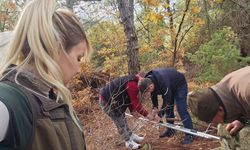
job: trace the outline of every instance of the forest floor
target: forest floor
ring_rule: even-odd
[[[112,121],[100,108],[98,102],[98,90],[95,90],[88,88],[74,93],[73,97],[77,100],[73,103],[76,110],[80,115],[80,118],[84,126],[84,133],[87,146],[87,150],[126,150],[123,140],[120,137],[115,126]],[[195,137],[193,142],[187,145],[183,145],[180,143],[184,136],[184,133],[178,131],[173,137],[167,138],[159,138],[159,133],[164,132],[165,128],[156,126],[152,123],[147,122],[136,119],[135,118],[127,117],[127,119],[130,129],[135,133],[144,136],[145,138],[141,149],[146,150],[164,150],[168,149],[173,150],[203,150],[212,149],[220,146],[219,141],[217,140],[212,140],[199,137]],[[194,129],[200,131],[205,131],[208,125],[193,119],[194,125]],[[146,100],[143,104],[148,111],[151,107],[150,100]],[[216,130],[214,129],[207,133],[211,134],[216,135]]]

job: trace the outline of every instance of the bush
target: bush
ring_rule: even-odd
[[[211,82],[217,82],[227,74],[242,67],[246,65],[246,61],[250,58],[244,58],[240,56],[240,51],[238,45],[239,41],[236,35],[231,29],[230,27],[224,27],[223,29],[219,30],[213,34],[211,40],[204,44],[199,47],[199,48],[194,54],[188,53],[187,56],[190,61],[195,64],[199,71],[196,75],[196,80],[202,82],[206,81]]]

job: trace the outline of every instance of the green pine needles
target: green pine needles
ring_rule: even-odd
[[[201,82],[210,82],[214,83],[219,81],[220,80],[227,74],[244,66],[246,66],[248,61],[249,61],[249,57],[244,57],[244,58],[240,56],[239,41],[239,40],[236,34],[232,31],[230,27],[224,27],[220,30],[219,30],[212,35],[211,40],[201,45],[197,51],[193,54],[189,53],[187,55],[188,59],[197,67],[198,72],[196,75],[196,80],[200,81]]]

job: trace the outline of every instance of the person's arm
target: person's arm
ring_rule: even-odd
[[[142,115],[146,117],[148,114],[148,112],[144,109],[139,101],[138,94],[139,90],[136,82],[132,81],[131,81],[127,83],[127,92],[131,102],[131,107],[129,108],[133,111],[136,111]]]
[[[7,108],[0,100],[0,142],[4,140],[8,129],[9,123],[9,113]]]
[[[151,94],[151,99],[153,107],[153,109],[156,108],[158,109],[158,101],[157,94],[153,92]]]
[[[161,92],[163,101],[163,105],[166,105],[168,101],[169,102],[171,99],[171,93],[172,95],[171,90],[169,87],[169,84],[166,84],[162,86]]]

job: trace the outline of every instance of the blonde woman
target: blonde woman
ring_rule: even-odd
[[[79,121],[73,109],[71,100],[72,100],[70,92],[65,86],[71,78],[80,71],[80,62],[82,58],[88,56],[90,51],[90,47],[85,34],[78,20],[73,13],[65,9],[56,9],[56,0],[32,0],[27,4],[22,13],[13,33],[13,37],[10,44],[10,48],[0,69],[1,80],[0,83],[0,149],[37,150],[82,150],[86,149],[81,123]]]

